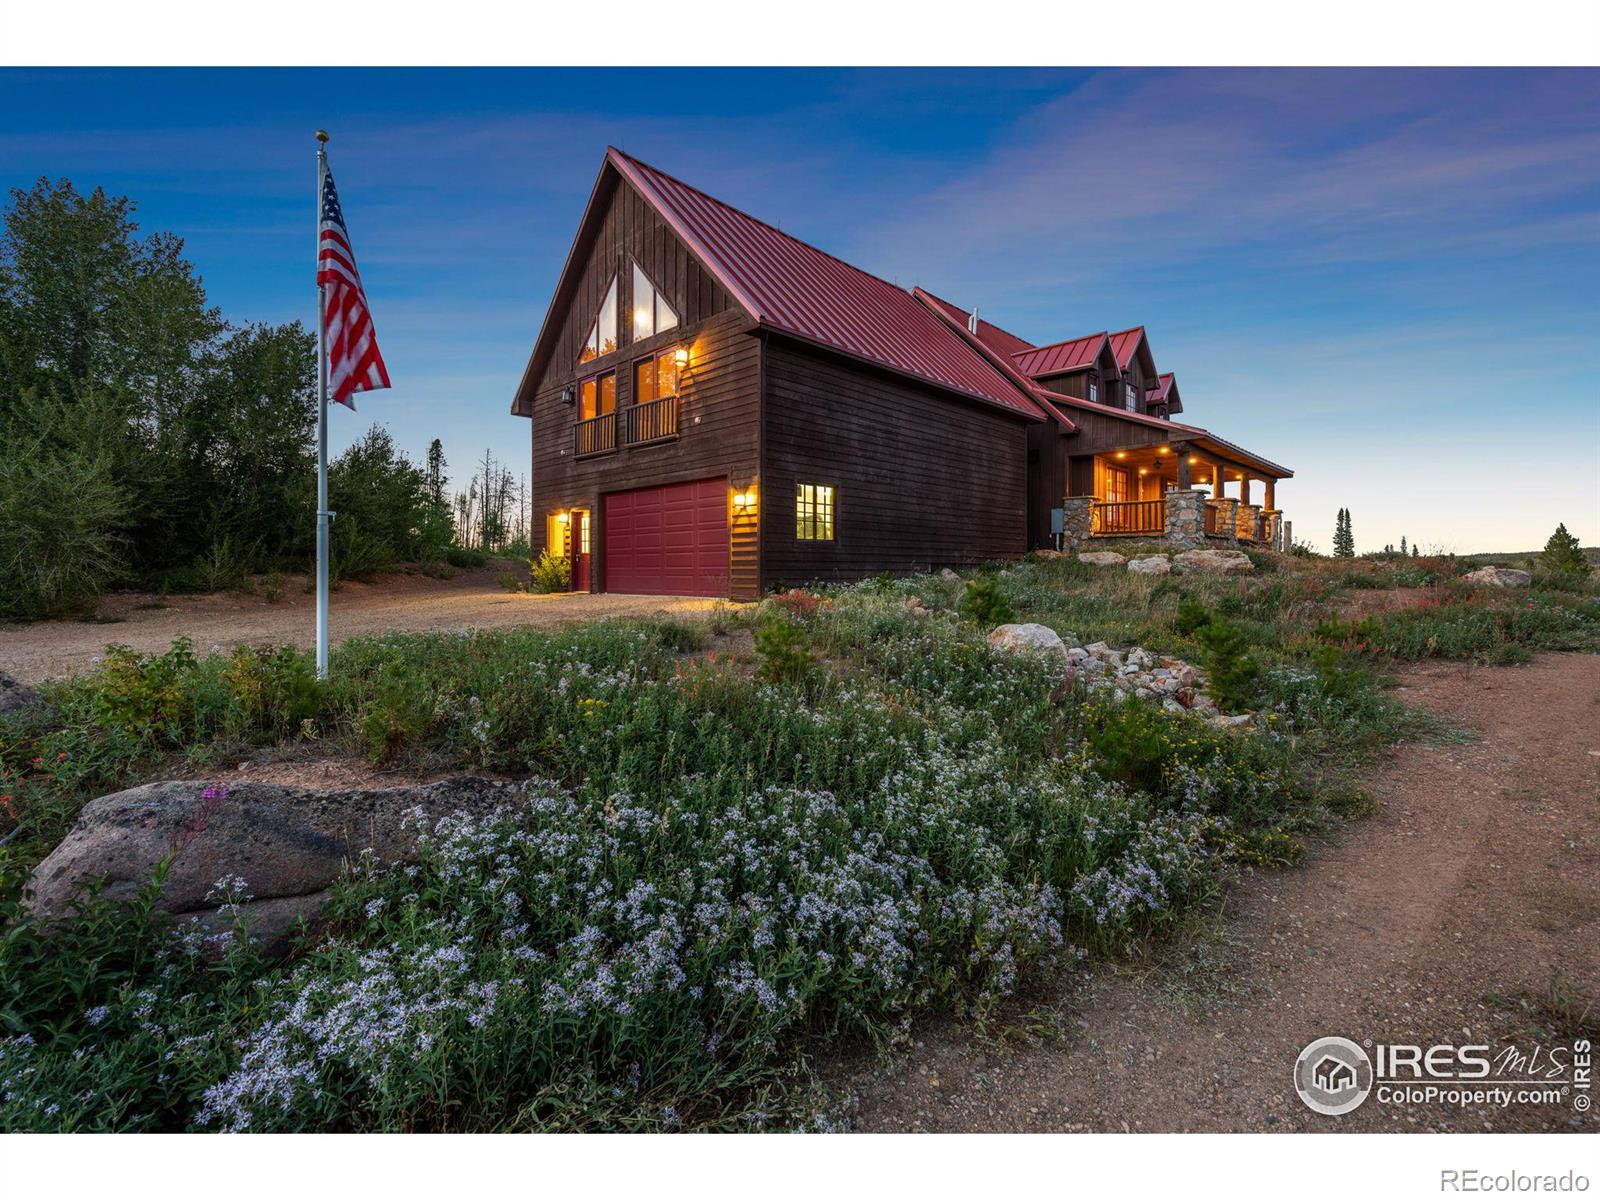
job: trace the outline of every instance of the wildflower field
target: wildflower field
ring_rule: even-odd
[[[184,644],[151,659],[113,650],[94,674],[48,689],[43,702],[0,719],[0,1128],[8,1130],[605,1130],[836,1128],[845,1104],[812,1077],[816,1054],[891,1049],[918,1014],[942,1009],[984,1022],[1056,974],[1164,932],[1243,869],[1287,866],[1319,831],[1363,811],[1359,776],[1394,741],[1439,733],[1385,692],[1383,672],[1395,660],[1433,656],[1508,662],[1540,649],[1600,650],[1600,602],[1591,583],[1500,594],[1467,589],[1448,560],[1337,564],[1261,555],[1252,577],[1152,579],[1061,560],[1019,563],[984,576],[983,601],[1082,640],[1142,646],[1197,662],[1250,704],[1252,723],[1228,732],[1195,715],[1060,685],[1061,665],[991,651],[963,584],[927,576],[800,592],[703,621],[610,621],[568,630],[419,635],[346,643],[322,686],[298,651],[271,648],[198,658]],[[245,938],[165,925],[151,914],[159,876],[132,906],[89,899],[70,928],[44,929],[19,907],[22,881],[94,796],[183,767],[204,770],[263,754],[312,758],[353,753],[420,769],[486,773],[519,781],[518,801],[492,816],[416,822],[422,857],[407,867],[357,861],[337,887],[326,922],[282,962],[262,959]],[[225,913],[248,897],[249,879],[220,879],[214,900]],[[1417,602],[1366,613],[1360,595],[1400,588]]]

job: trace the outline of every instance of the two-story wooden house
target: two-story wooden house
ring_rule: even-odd
[[[531,420],[533,509],[542,519],[543,545],[572,559],[574,590],[753,597],[781,583],[854,578],[1014,557],[1051,541],[1052,517],[1073,485],[1109,504],[1119,494],[1097,466],[1104,446],[1186,446],[1203,432],[1142,411],[1160,385],[1142,328],[1094,337],[1089,348],[1040,357],[1040,349],[919,290],[910,292],[860,270],[615,149],[608,149],[511,409]],[[1136,436],[1088,428],[1107,414],[1135,425]],[[1137,412],[1113,405],[1119,403],[1131,387]]]

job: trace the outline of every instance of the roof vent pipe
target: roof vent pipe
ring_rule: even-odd
[[[979,323],[979,311],[976,305],[969,317],[968,326],[968,331],[975,336],[977,335]]]

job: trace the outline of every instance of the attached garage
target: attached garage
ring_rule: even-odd
[[[644,594],[726,596],[729,591],[728,480],[722,476],[685,483],[607,494],[603,502],[602,538],[604,585],[607,592]]]

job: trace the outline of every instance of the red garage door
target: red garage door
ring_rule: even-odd
[[[727,479],[719,478],[611,494],[604,497],[603,544],[604,587],[607,592],[676,595],[726,596],[728,591]]]

